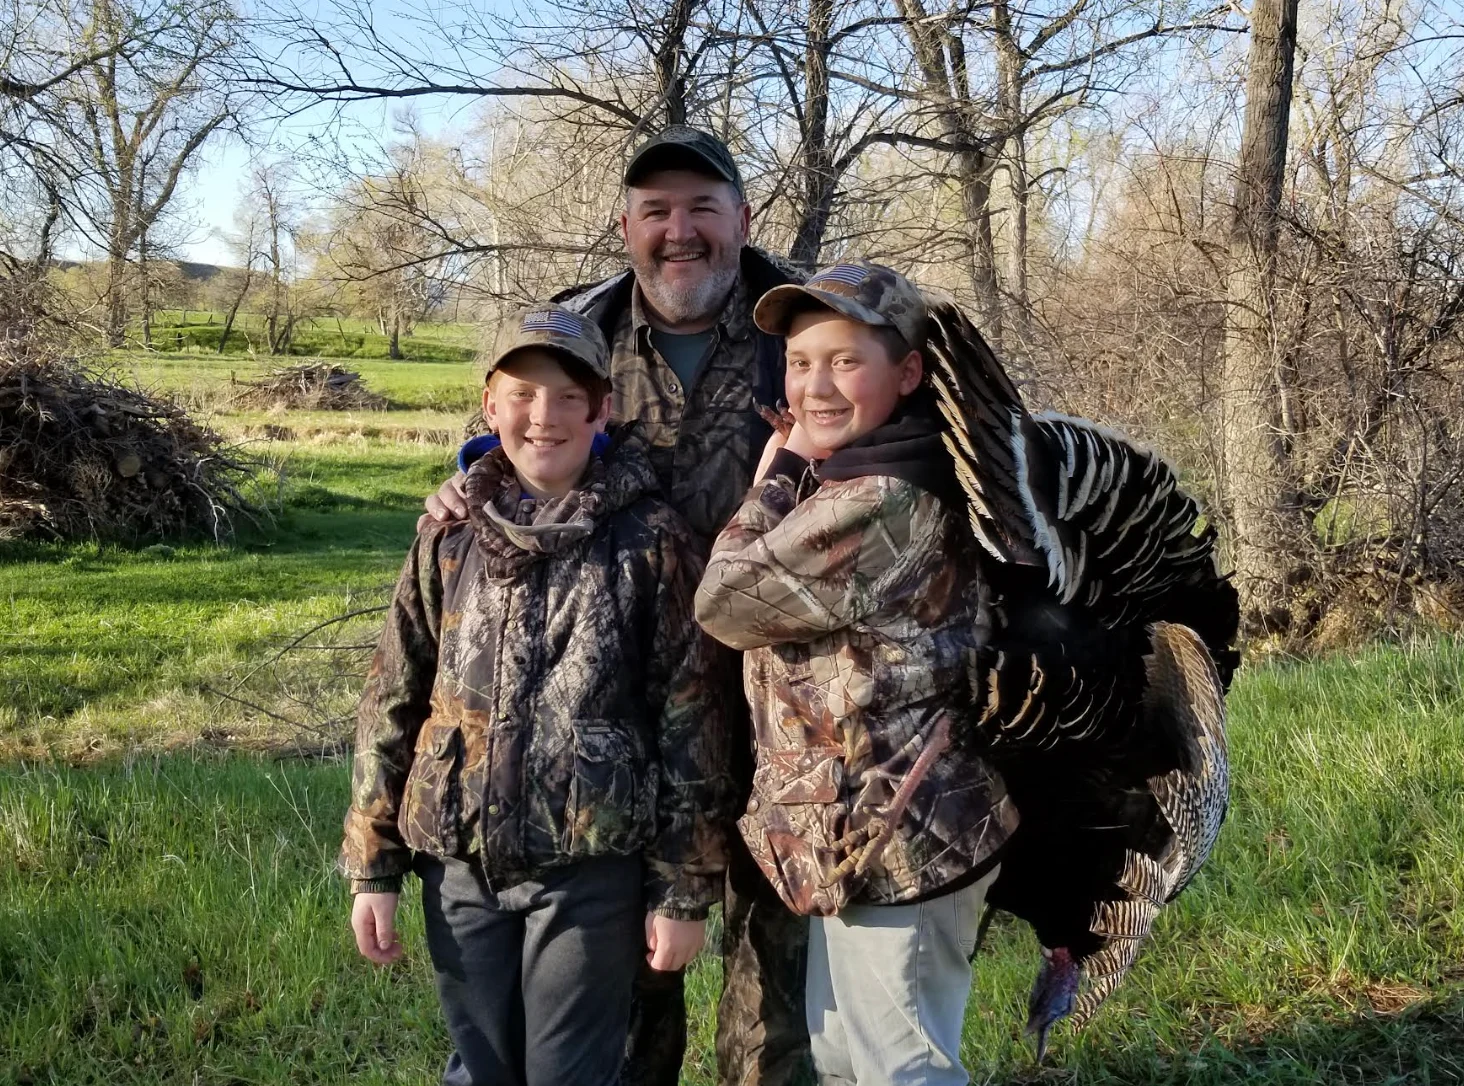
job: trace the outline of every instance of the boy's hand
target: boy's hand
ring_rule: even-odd
[[[426,499],[425,505],[426,511],[417,521],[417,528],[419,532],[431,524],[465,520],[468,515],[466,496],[464,491],[465,473],[457,472],[449,479],[443,483],[437,492]]]
[[[826,459],[831,455],[829,451],[816,446],[800,423],[795,423],[786,438],[785,448],[806,460],[821,460]]]
[[[775,429],[764,448],[754,476],[754,481],[760,481],[765,477],[774,457],[779,450],[783,448],[787,438],[787,433]]]
[[[647,914],[646,927],[646,938],[649,951],[647,959],[652,969],[670,972],[683,969],[696,957],[704,943],[705,921],[682,921],[662,917],[652,912]]]
[[[359,893],[354,896],[351,925],[360,954],[378,965],[389,964],[403,957],[403,950],[395,928],[394,920],[400,895],[396,893]]]

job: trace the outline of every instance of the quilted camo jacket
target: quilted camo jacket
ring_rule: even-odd
[[[757,752],[753,794],[738,825],[761,869],[792,910],[829,916],[848,902],[895,903],[917,900],[969,879],[989,868],[1018,819],[1001,780],[989,764],[965,746],[970,730],[960,727],[971,705],[969,666],[991,623],[986,595],[954,518],[935,496],[905,479],[875,474],[820,485],[800,501],[802,479],[776,473],[756,485],[716,542],[696,598],[696,618],[713,637],[746,652],[744,679],[753,714]],[[925,745],[945,738],[952,744],[936,757],[877,859],[857,876],[847,862],[851,847],[878,834],[879,820]]]
[[[701,569],[696,541],[682,519],[658,499],[643,437],[631,428],[590,468],[585,483],[561,500],[527,500],[501,448],[483,458],[467,474],[470,520],[422,532],[403,569],[359,708],[351,806],[346,818],[341,868],[359,890],[398,887],[414,849],[441,856],[477,853],[491,882],[510,885],[544,869],[593,856],[644,852],[649,907],[674,918],[697,919],[718,899],[733,797],[724,706],[727,677],[712,674],[723,659],[693,620],[693,595]]]

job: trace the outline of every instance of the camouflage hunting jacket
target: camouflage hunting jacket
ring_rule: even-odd
[[[431,526],[420,534],[402,572],[359,708],[351,804],[346,820],[341,866],[358,891],[398,888],[413,849],[441,856],[477,854],[491,883],[510,885],[547,868],[594,856],[642,852],[646,860],[648,907],[673,918],[700,919],[719,896],[725,841],[733,813],[724,694],[728,678],[714,672],[723,656],[693,622],[693,594],[701,571],[700,548],[682,519],[653,495],[657,485],[640,433],[622,428],[604,459],[593,459],[582,486],[559,501],[526,499],[501,448],[477,461],[467,475],[469,521]]]
[[[568,290],[553,299],[596,320],[612,349],[613,419],[640,422],[650,442],[650,456],[667,502],[684,517],[706,545],[729,520],[752,481],[752,472],[772,431],[756,410],[758,405],[773,407],[783,396],[784,339],[759,331],[751,320],[752,304],[768,289],[798,279],[798,273],[763,251],[748,247],[743,250],[740,279],[716,325],[714,343],[691,387],[687,388],[653,346],[638,287],[628,271],[596,285]]]
[[[878,474],[810,486],[810,473],[788,470],[789,454],[781,454],[770,477],[757,484],[716,542],[696,598],[697,621],[718,640],[745,651],[745,688],[752,710],[757,750],[753,794],[738,825],[762,871],[794,912],[830,915],[849,902],[896,903],[917,900],[973,879],[990,867],[1018,818],[998,774],[966,744],[972,730],[958,726],[971,709],[970,664],[990,629],[989,600],[956,519],[933,494],[904,479]],[[864,871],[852,871],[859,846],[879,837],[883,814],[927,745],[937,750],[905,811]]]

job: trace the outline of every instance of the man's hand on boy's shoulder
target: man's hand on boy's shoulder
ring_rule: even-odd
[[[400,894],[392,892],[362,892],[354,895],[351,919],[351,925],[358,949],[363,956],[377,965],[389,964],[400,959],[404,952],[395,925],[395,920]]]
[[[420,532],[433,523],[448,523],[467,519],[468,514],[466,497],[464,489],[465,474],[459,471],[441,485],[438,491],[426,499],[425,505],[426,511],[417,521],[417,531]]]
[[[649,911],[646,922],[647,960],[653,970],[671,972],[683,969],[695,958],[702,948],[705,936],[705,921],[675,920]]]

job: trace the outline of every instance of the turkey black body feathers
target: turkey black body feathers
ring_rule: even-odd
[[[974,711],[965,740],[983,746],[1003,777],[1022,818],[1003,855],[990,903],[1031,923],[1046,949],[1030,1007],[1029,1027],[1043,1052],[1052,1023],[1069,1014],[1076,1027],[1090,1018],[1130,968],[1160,909],[1188,883],[1210,853],[1225,811],[1228,789],[1223,695],[1238,660],[1233,648],[1239,616],[1235,589],[1215,570],[1215,530],[1163,457],[1096,423],[1063,415],[1030,413],[996,357],[963,313],[949,303],[934,303],[926,368],[947,428],[941,439],[952,459],[994,605],[993,635],[972,672]]]

